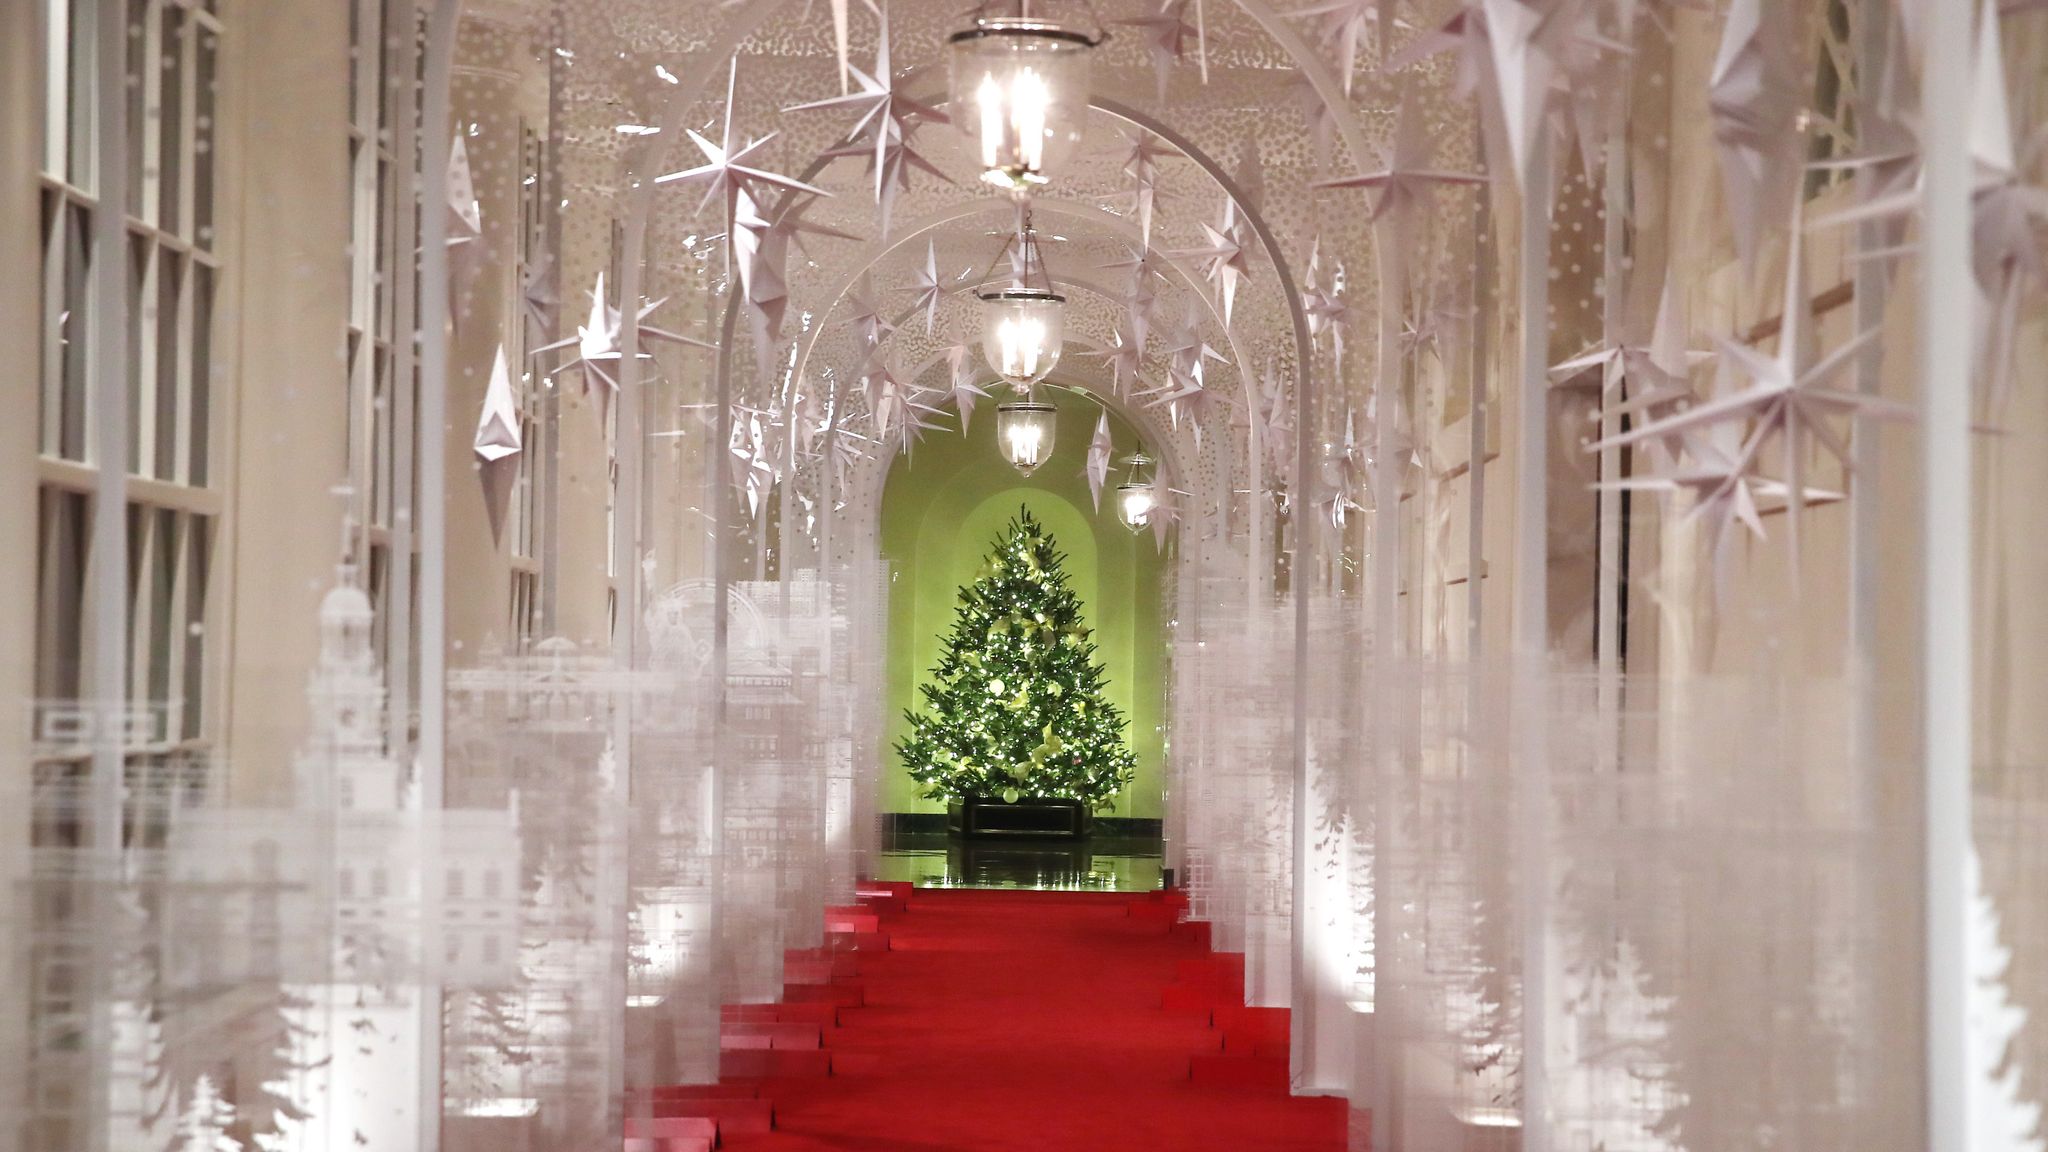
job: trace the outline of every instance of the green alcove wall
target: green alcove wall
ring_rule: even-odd
[[[1057,444],[1052,458],[1031,477],[1022,477],[1000,457],[994,439],[994,404],[986,401],[975,408],[967,437],[948,431],[932,432],[891,466],[880,509],[882,554],[895,570],[889,594],[888,717],[880,811],[937,813],[943,806],[921,798],[893,746],[907,727],[901,713],[915,702],[953,624],[957,589],[970,582],[1008,521],[1024,506],[1044,524],[1066,557],[1065,570],[1080,600],[1106,670],[1107,694],[1128,719],[1127,736],[1138,759],[1135,780],[1106,815],[1156,820],[1162,816],[1162,706],[1166,669],[1159,606],[1162,562],[1150,533],[1132,534],[1113,515],[1111,490],[1125,470],[1113,467],[1100,513],[1094,512],[1083,468],[1100,408],[1093,400],[1061,389],[1044,391],[1058,409]],[[1138,435],[1112,411],[1110,422],[1118,460],[1138,447]]]

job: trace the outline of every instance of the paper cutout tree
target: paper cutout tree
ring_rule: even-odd
[[[1125,718],[1103,695],[1104,673],[1054,540],[1025,508],[1006,528],[974,582],[959,590],[957,616],[931,680],[922,687],[925,711],[905,710],[912,732],[896,744],[898,753],[927,798],[952,801],[968,798],[1063,798],[1104,810],[1133,778],[1136,758],[1124,740]]]

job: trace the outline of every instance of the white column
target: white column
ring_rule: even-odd
[[[1972,1147],[1967,1104],[1967,857],[1971,849],[1970,559],[1972,522],[1970,428],[1972,341],[1971,201],[1969,141],[1971,20],[1954,6],[1923,21],[1922,123],[1943,128],[1927,133],[1923,143],[1920,375],[1922,424],[1922,650],[1925,910],[1926,1146],[1931,1152],[1968,1152]],[[1986,18],[1997,19],[1996,6],[1986,6]]]

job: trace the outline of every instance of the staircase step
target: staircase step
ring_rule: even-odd
[[[1268,1089],[1286,1092],[1290,1087],[1288,1060],[1283,1056],[1248,1056],[1197,1054],[1190,1059],[1190,1077],[1195,1083],[1208,1086]]]
[[[824,1077],[831,1075],[831,1053],[823,1048],[801,1049],[727,1049],[720,1052],[720,1078],[757,1078],[770,1079]]]
[[[814,1049],[822,1047],[822,1028],[814,1024],[749,1021],[724,1023],[721,1032],[721,1047],[736,1049]]]
[[[786,984],[784,988],[784,1001],[790,1004],[824,1004],[840,1006],[857,1006],[864,1003],[864,989],[862,985],[849,983],[831,983],[827,984]]]
[[[837,1005],[830,1003],[727,1004],[721,1008],[721,1021],[728,1025],[738,1023],[771,1023],[808,1024],[829,1029],[837,1025]]]
[[[858,906],[836,906],[825,909],[825,928],[828,933],[874,933],[880,931],[879,916],[874,912]]]
[[[721,1100],[756,1099],[759,1094],[758,1086],[747,1084],[692,1084],[688,1085],[661,1085],[651,1088],[647,1094],[655,1103],[674,1102],[685,1103],[706,1100]],[[694,1115],[697,1113],[683,1112],[676,1115]]]
[[[774,1121],[773,1105],[771,1101],[749,1098],[662,1101],[665,1110],[676,1110],[677,1115],[651,1122],[638,1118],[628,1118],[627,1135],[642,1135],[632,1127],[636,1123],[662,1123],[670,1119],[697,1119],[712,1122],[720,1133],[766,1132],[772,1129]]]
[[[629,1139],[700,1141],[713,1143],[718,1139],[718,1123],[711,1118],[695,1116],[679,1117],[645,1117],[629,1116],[624,1119],[624,1134]]]
[[[626,1137],[623,1142],[623,1152],[711,1152],[716,1146],[716,1138],[652,1137]]]
[[[878,931],[828,931],[828,938],[833,948],[842,952],[881,952],[890,950],[889,934]]]

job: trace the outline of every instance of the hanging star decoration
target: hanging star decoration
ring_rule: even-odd
[[[1769,507],[1784,508],[1789,504],[1790,490],[1784,483],[1758,474],[1744,464],[1744,429],[1736,422],[1724,422],[1682,430],[1672,444],[1650,439],[1641,445],[1650,459],[1649,466],[1624,477],[1594,484],[1597,491],[1640,491],[1668,497],[1680,493],[1690,493],[1693,501],[1680,522],[1705,522],[1713,555],[1716,593],[1725,585],[1732,540],[1731,531],[1738,523],[1759,540],[1765,536],[1761,515]],[[1840,501],[1845,494],[1808,486],[1802,490],[1800,503],[1810,506]],[[1714,402],[1732,392],[1731,370],[1724,364],[1708,401]]]
[[[2048,129],[2038,130],[2022,149],[2015,144],[2006,88],[1998,15],[1987,0],[1979,17],[1971,119],[1973,268],[1981,300],[1976,312],[1979,373],[1994,411],[2002,407],[2010,392],[2015,333],[2022,299],[2028,286],[2048,282],[2048,258],[2040,239],[2048,225],[2048,191],[2026,179],[2048,147]],[[1849,208],[1815,220],[1814,228],[1876,220],[1896,228],[1919,211],[1922,193],[1918,138],[1913,121],[1902,115],[1889,122],[1882,114],[1859,121],[1859,132],[1877,132],[1871,145],[1841,162],[1850,167],[1873,166],[1880,174],[1874,194]],[[1880,250],[1876,255],[1891,256],[1911,249],[1903,243]]]
[[[1912,414],[1909,406],[1864,393],[1839,390],[1827,384],[1880,330],[1873,329],[1857,335],[1826,356],[1817,359],[1811,346],[1813,322],[1803,266],[1802,219],[1795,203],[1787,257],[1783,315],[1774,355],[1725,337],[1716,339],[1727,366],[1749,378],[1751,384],[1591,444],[1589,452],[1673,437],[1730,422],[1747,430],[1733,447],[1706,464],[1729,472],[1723,488],[1761,476],[1763,450],[1775,440],[1785,474],[1780,487],[1787,500],[1788,530],[1796,574],[1801,508],[1809,502],[1805,473],[1816,444],[1834,457],[1847,477],[1851,464],[1848,444],[1834,422],[1852,416],[1907,420]],[[1707,495],[1717,501],[1727,498],[1729,513],[1740,516],[1742,502],[1753,498],[1716,488]],[[1695,439],[1692,443],[1712,443],[1719,452],[1728,441]]]
[[[1141,127],[1123,133],[1127,147],[1122,156],[1122,173],[1132,181],[1131,211],[1139,229],[1141,250],[1150,250],[1152,225],[1157,202],[1157,161],[1169,152],[1157,136]]]
[[[1445,364],[1446,345],[1453,335],[1467,328],[1476,317],[1476,310],[1468,300],[1461,302],[1448,299],[1451,291],[1444,277],[1434,276],[1429,281],[1419,308],[1419,315],[1405,325],[1402,337],[1404,345],[1412,355],[1420,356],[1426,351]]]
[[[976,399],[987,399],[990,395],[976,381],[977,367],[976,349],[967,343],[957,343],[948,348],[947,355],[949,366],[949,394],[960,415],[960,425],[964,436],[967,432]]]
[[[1129,276],[1125,293],[1119,299],[1125,310],[1127,323],[1137,355],[1142,357],[1158,302],[1153,279],[1158,274],[1151,266],[1152,254],[1148,251],[1132,252],[1123,260],[1100,266],[1103,270],[1126,270]]]
[[[1352,512],[1368,510],[1358,497],[1367,492],[1368,461],[1358,442],[1354,413],[1347,409],[1343,440],[1338,444],[1324,446],[1323,479],[1330,493],[1316,502],[1327,510],[1330,526],[1339,531],[1344,529]]]
[[[864,355],[872,356],[880,346],[884,338],[895,331],[895,325],[883,317],[870,273],[863,273],[847,297],[848,307],[844,323],[851,328]]]
[[[1396,18],[1397,0],[1318,0],[1308,6],[1296,9],[1287,15],[1297,18],[1319,20],[1322,41],[1335,45],[1339,62],[1339,72],[1347,98],[1352,95],[1359,48],[1369,28],[1374,34],[1380,69],[1386,70],[1392,36],[1381,33],[1382,29],[1407,26]]]
[[[894,441],[897,451],[905,451],[927,431],[941,428],[933,419],[942,415],[941,410],[927,400],[923,392],[904,379],[888,357],[875,357],[864,371],[861,380],[863,398],[873,419],[878,441],[886,445]]]
[[[1118,20],[1113,22],[1137,29],[1151,57],[1156,77],[1158,100],[1164,104],[1172,67],[1183,60],[1190,40],[1195,42],[1202,83],[1206,84],[1208,80],[1205,22],[1199,0],[1161,0],[1158,9],[1150,15]],[[1196,19],[1191,23],[1187,16],[1192,3]]]
[[[1177,431],[1184,421],[1188,423],[1196,449],[1200,448],[1203,424],[1216,397],[1206,384],[1206,366],[1208,362],[1227,363],[1224,357],[1200,338],[1198,316],[1191,301],[1189,310],[1169,350],[1169,370],[1165,382],[1137,394],[1150,407],[1165,407],[1171,424]]]
[[[1235,296],[1241,282],[1249,276],[1248,251],[1253,239],[1248,223],[1242,218],[1236,200],[1226,196],[1222,204],[1219,223],[1213,226],[1205,222],[1200,224],[1206,242],[1196,248],[1178,251],[1175,256],[1197,260],[1204,278],[1215,287],[1224,323],[1228,325],[1232,318]]]
[[[1142,352],[1134,338],[1127,338],[1123,330],[1119,329],[1112,334],[1112,344],[1109,348],[1084,354],[1100,361],[1110,372],[1112,377],[1111,388],[1114,395],[1122,397],[1128,394],[1128,385],[1138,379],[1142,364]]]
[[[605,293],[604,275],[601,270],[591,294],[591,306],[588,321],[578,326],[577,335],[548,344],[532,351],[530,355],[536,357],[561,348],[576,347],[577,355],[555,368],[555,372],[578,371],[583,381],[585,395],[597,394],[600,418],[609,406],[610,397],[618,391],[617,366],[623,355],[620,344],[623,326],[623,314],[610,306]],[[715,350],[715,344],[647,324],[645,319],[666,302],[664,298],[642,306],[637,313],[637,331],[642,340]],[[639,354],[643,360],[651,355],[644,351]]]
[[[1593,418],[1622,416],[1653,419],[1692,397],[1690,378],[1693,368],[1715,359],[1712,352],[1685,348],[1685,322],[1680,314],[1675,284],[1667,277],[1649,344],[1628,341],[1604,342],[1549,369],[1552,387],[1598,387],[1602,406]]]
[[[483,464],[490,465],[518,454],[522,449],[521,418],[516,394],[512,386],[504,349],[501,344],[496,351],[492,373],[484,398],[479,420],[473,440],[473,452]]]
[[[1341,264],[1325,271],[1322,261],[1320,236],[1313,239],[1307,264],[1303,294],[1303,306],[1312,341],[1319,341],[1327,334],[1331,343],[1335,378],[1342,382],[1346,332],[1350,319],[1350,310],[1344,294],[1345,280]]]
[[[1295,104],[1302,114],[1310,140],[1316,169],[1325,169],[1330,162],[1335,130],[1335,115],[1320,91],[1305,75],[1297,72],[1288,82],[1289,90]]]
[[[1487,182],[1483,175],[1435,168],[1426,128],[1405,92],[1396,111],[1395,131],[1380,170],[1315,182],[1311,187],[1333,189],[1363,188],[1376,193],[1370,217],[1375,224],[1391,215],[1398,226],[1422,202],[1434,185],[1478,186]]]
[[[447,186],[448,232],[446,247],[451,250],[476,243],[482,237],[480,204],[476,195],[472,170],[467,152],[464,135],[459,131],[453,136],[448,167]]]
[[[1296,428],[1292,405],[1293,397],[1284,377],[1277,367],[1269,362],[1261,381],[1260,395],[1255,399],[1262,427],[1262,442],[1268,455],[1267,470],[1280,482],[1291,486],[1296,460],[1291,440]]]
[[[763,417],[773,417],[763,410],[735,403],[728,449],[733,484],[745,493],[750,516],[757,514],[777,479],[774,463],[775,453]]]
[[[1094,509],[1099,512],[1101,493],[1108,476],[1113,452],[1113,443],[1108,422],[1106,408],[1100,414],[1086,456],[1083,474],[1089,483]]]
[[[1178,489],[1168,488],[1155,497],[1154,504],[1146,511],[1146,522],[1153,535],[1156,551],[1165,552],[1170,531],[1179,523],[1182,517],[1181,504],[1170,497],[1190,498],[1190,494]]]
[[[1801,97],[1782,50],[1788,39],[1782,26],[1787,8],[1760,0],[1733,0],[1710,75],[1708,102],[1737,252],[1745,267],[1753,269],[1766,221],[1780,220],[1798,194],[1801,138],[1795,115]]]
[[[560,299],[556,281],[556,263],[553,252],[543,245],[528,263],[522,278],[521,295],[526,317],[535,330],[541,333],[552,333],[558,320]]]
[[[729,238],[738,231],[742,196],[750,197],[756,218],[769,191],[799,192],[823,198],[831,193],[796,179],[767,170],[749,161],[778,134],[773,132],[739,147],[734,127],[738,57],[734,56],[730,65],[721,139],[715,144],[692,128],[686,133],[702,154],[705,162],[689,169],[656,176],[655,185],[704,186],[704,195],[697,209],[699,215],[716,200],[722,204],[724,222]],[[729,273],[734,251],[728,243],[727,256]]]
[[[915,281],[916,301],[911,310],[913,316],[920,308],[925,314],[925,331],[928,336],[934,331],[937,309],[945,294],[945,286],[938,272],[934,241],[928,239],[926,259],[922,268],[918,270]]]
[[[818,201],[807,196],[791,195],[783,197],[781,210],[772,221],[765,217],[749,192],[740,193],[731,248],[738,261],[743,298],[760,346],[779,336],[788,304],[787,266],[791,243],[802,248],[805,233],[847,240],[857,239],[851,233],[810,221],[804,213]]]
[[[843,95],[788,107],[786,112],[851,108],[861,113],[840,146],[826,152],[827,157],[862,156],[866,158],[882,223],[882,235],[887,236],[896,193],[908,189],[910,169],[916,167],[945,180],[945,175],[912,147],[913,134],[922,123],[949,123],[947,115],[928,104],[910,99],[901,88],[912,76],[896,77],[891,61],[888,13],[886,4],[879,9],[880,25],[873,73],[849,65],[848,69],[859,88]]]

